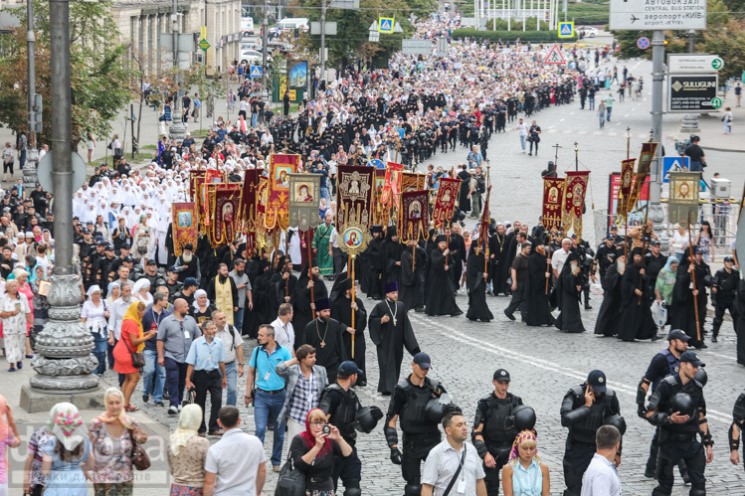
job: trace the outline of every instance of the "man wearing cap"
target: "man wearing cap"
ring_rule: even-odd
[[[607,423],[611,416],[620,415],[620,408],[619,401],[614,391],[608,388],[605,373],[599,370],[592,370],[583,384],[571,388],[564,397],[560,410],[562,426],[569,428],[563,460],[564,479],[566,486],[563,496],[579,496],[581,492],[582,478],[596,451],[595,437],[598,427]]]
[[[677,329],[672,329],[667,336],[669,344],[668,348],[656,354],[650,363],[638,387],[636,400],[639,415],[643,416],[646,410],[645,405],[646,396],[650,389],[653,393],[661,381],[668,375],[676,375],[679,371],[679,358],[687,349],[687,344],[691,339],[684,331]],[[645,477],[655,478],[659,444],[658,439],[660,429],[657,429],[651,443],[650,454],[646,464]],[[684,466],[680,466],[681,474],[687,480]]]
[[[659,451],[657,471],[658,486],[653,491],[653,496],[667,496],[671,494],[674,481],[673,467],[681,457],[686,464],[691,484],[690,496],[706,496],[705,465],[713,461],[713,441],[705,415],[706,407],[702,384],[695,379],[698,368],[706,366],[693,351],[686,351],[680,355],[680,368],[678,373],[669,375],[661,381],[649,400],[644,417],[659,429]],[[696,437],[700,434],[702,442]]]
[[[487,492],[489,496],[498,496],[500,483],[499,475],[502,468],[508,459],[517,431],[514,427],[508,428],[506,421],[516,407],[523,404],[522,399],[508,392],[510,384],[510,373],[504,369],[497,369],[493,375],[494,391],[490,395],[479,400],[473,425],[472,438],[473,443],[483,463]]]
[[[403,357],[404,346],[412,356],[421,351],[403,303],[398,301],[398,285],[394,281],[385,285],[385,299],[375,305],[370,314],[368,325],[369,325],[371,341],[375,344],[379,370],[379,380],[377,391],[384,395],[391,395],[399,379]]]
[[[440,398],[446,391],[440,383],[427,377],[431,364],[431,359],[426,353],[420,352],[413,357],[411,374],[395,386],[389,405],[384,431],[387,444],[391,451],[391,461],[395,464],[401,465],[403,477],[406,483],[404,496],[419,496],[421,492],[421,464],[427,457],[430,450],[440,442],[441,436],[438,427],[441,418],[431,418],[425,411],[430,400]],[[396,425],[400,418],[403,435],[402,444],[404,450],[400,450]]]
[[[733,322],[733,326],[736,327],[738,315],[735,306],[735,299],[740,279],[739,272],[734,269],[734,258],[728,255],[724,259],[724,267],[715,273],[712,288],[712,302],[715,307],[715,315],[713,320],[712,337],[712,342],[716,344],[719,331],[724,319],[725,311],[729,310]]]
[[[182,288],[183,284],[178,280],[178,274],[174,266],[169,266],[166,270],[166,278],[165,285],[168,289],[170,295],[174,295],[180,292]]]
[[[191,277],[189,277],[184,280],[183,285],[180,292],[174,293],[173,292],[171,298],[174,303],[176,299],[181,298],[185,300],[189,306],[191,308],[195,299],[195,293],[198,288],[198,283],[196,279]]]
[[[598,267],[598,269],[601,285],[608,269],[614,262],[619,253],[616,248],[613,238],[610,235],[605,238],[596,251],[595,257]]]
[[[326,387],[317,406],[329,416],[328,422],[337,427],[343,437],[352,448],[352,454],[348,457],[335,456],[332,476],[335,491],[338,485],[338,479],[341,478],[345,489],[343,496],[360,496],[361,462],[357,454],[356,445],[356,432],[355,427],[357,410],[362,406],[352,388],[356,383],[362,372],[354,361],[348,360],[340,365],[337,372],[336,382]]]
[[[346,332],[337,320],[330,318],[330,303],[328,298],[315,299],[316,318],[306,325],[301,340],[301,344],[309,344],[316,349],[317,364],[326,367],[327,377],[336,377],[337,369],[340,363],[346,359],[346,353],[342,339],[342,334]]]

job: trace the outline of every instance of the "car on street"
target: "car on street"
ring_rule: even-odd
[[[591,38],[595,38],[599,33],[599,29],[596,28],[591,26],[581,26],[577,28],[576,27],[576,31],[581,34],[584,33],[584,37]]]
[[[255,50],[247,49],[249,50],[241,50],[241,54],[240,63],[247,63],[251,65],[261,65],[262,61],[262,52]],[[272,60],[271,55],[267,54],[267,62],[271,64]]]

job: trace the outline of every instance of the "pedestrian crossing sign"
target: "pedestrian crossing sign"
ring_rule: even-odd
[[[395,18],[380,17],[378,24],[378,33],[391,34],[394,32],[395,22]]]
[[[257,79],[262,77],[263,73],[263,67],[258,65],[252,65],[254,66],[250,66],[249,75],[251,79]]]
[[[574,27],[574,22],[559,22],[558,27],[558,37],[563,39],[564,38],[572,38],[575,36]]]
[[[684,170],[688,170],[689,164],[689,157],[685,156],[663,156],[663,183],[670,183],[670,172],[678,172]]]
[[[560,48],[558,44],[553,44],[548,54],[544,60],[544,65],[562,65],[566,63],[566,60],[562,53]]]

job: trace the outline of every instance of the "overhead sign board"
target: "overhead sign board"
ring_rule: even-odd
[[[718,74],[670,74],[668,80],[668,112],[681,112],[688,113],[715,110],[717,101]]]
[[[610,30],[702,30],[706,28],[707,0],[610,0],[610,15],[609,24]]]
[[[717,55],[680,54],[679,54],[670,54],[668,57],[668,73],[713,73],[723,68],[724,64],[723,60]]]
[[[575,34],[574,31],[574,22],[559,22],[558,25],[557,34],[559,38],[573,38]]]
[[[333,21],[326,21],[325,35],[335,36],[338,32],[338,26],[337,22]],[[310,22],[310,35],[321,35],[321,22]]]
[[[432,44],[430,40],[412,39],[403,39],[402,42],[402,53],[412,55],[431,55],[433,50],[432,48]]]

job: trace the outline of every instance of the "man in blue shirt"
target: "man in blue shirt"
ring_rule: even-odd
[[[249,363],[244,401],[247,407],[252,401],[255,408],[254,413],[256,428],[256,435],[263,444],[267,425],[270,419],[274,426],[274,435],[271,461],[274,472],[279,472],[282,456],[282,452],[285,430],[285,422],[277,419],[285,401],[285,381],[276,371],[277,365],[292,359],[291,352],[276,342],[274,329],[271,325],[265,324],[258,329],[258,338],[259,346],[253,350]]]
[[[225,350],[222,340],[215,338],[217,328],[215,322],[207,320],[202,326],[203,335],[192,341],[186,360],[187,368],[185,385],[187,390],[195,389],[195,401],[202,409],[203,414],[202,421],[199,431],[200,436],[206,432],[205,414],[206,394],[210,392],[211,408],[209,426],[209,435],[223,435],[217,423],[219,411],[222,405],[222,389],[227,388],[227,377],[225,367]]]

